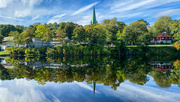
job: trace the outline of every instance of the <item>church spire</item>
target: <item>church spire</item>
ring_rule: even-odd
[[[92,81],[93,88],[93,92],[95,95],[95,92],[96,82]]]
[[[96,18],[95,9],[95,5],[93,8],[93,13],[92,20],[92,24],[96,24],[97,23]]]

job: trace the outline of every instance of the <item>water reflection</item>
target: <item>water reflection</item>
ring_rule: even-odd
[[[159,62],[161,61],[142,61],[142,58],[137,59],[129,58],[123,61],[119,59],[112,58],[108,56],[106,57],[85,57],[79,57],[69,58],[65,57],[61,58],[25,58],[15,59],[11,58],[7,59],[1,59],[1,63],[0,70],[1,70],[0,77],[1,80],[12,80],[16,78],[18,79],[25,78],[29,80],[35,79],[40,85],[44,85],[48,82],[62,83],[67,82],[73,82],[75,81],[80,82],[84,82],[84,81],[88,84],[92,84],[95,90],[96,83],[111,86],[112,89],[116,90],[124,80],[128,80],[133,83],[140,85],[144,85],[148,82],[150,77],[152,77],[158,86],[165,88],[169,87],[173,84],[180,86],[179,81],[180,83],[179,72],[180,72],[179,65],[179,61]]]
[[[150,58],[127,58],[121,59],[113,58],[109,56],[99,57],[101,56],[91,57],[85,56],[87,57],[76,57],[70,58],[66,57],[58,58],[9,58],[1,59],[0,72],[0,79],[2,80],[0,90],[4,98],[5,93],[9,94],[11,97],[15,97],[21,99],[23,97],[31,101],[83,101],[134,101],[138,101],[142,100],[147,101],[175,101],[179,100],[180,91],[178,91],[180,86],[180,60],[157,60]],[[34,95],[39,97],[33,100]],[[168,99],[164,99],[164,96],[169,97]],[[12,93],[11,90],[18,91]],[[30,95],[32,97],[28,98],[26,96]],[[24,87],[24,90],[18,89]],[[18,95],[13,94],[18,92]],[[19,100],[12,100],[15,101],[21,101]],[[7,99],[6,101],[11,101]],[[133,96],[136,95],[136,98]],[[169,96],[167,95],[172,94]]]

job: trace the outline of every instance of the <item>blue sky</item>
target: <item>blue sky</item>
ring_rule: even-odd
[[[105,19],[110,19],[114,17],[117,17],[119,21],[122,21],[128,24],[131,22],[136,21],[142,18],[148,21],[152,26],[158,17],[163,16],[169,15],[170,16],[174,19],[180,19],[180,0],[0,0],[0,24],[6,24],[23,25],[27,26],[36,22],[47,23],[51,23],[58,22],[56,23],[65,22],[74,22],[82,25],[86,25],[90,23],[92,16],[92,9],[93,5],[96,5],[96,13],[98,22],[100,23]]]
[[[173,85],[169,88],[161,88],[157,86],[155,82],[154,83],[152,77],[149,82],[148,82],[144,85],[139,85],[133,84],[128,81],[126,81],[120,84],[116,91],[110,88],[112,86],[106,86],[102,84],[96,84],[96,92],[94,96],[93,91],[93,86],[90,84],[85,83],[87,82],[74,82],[70,83],[64,82],[66,83],[60,83],[48,82],[44,85],[40,85],[35,81],[33,80],[19,79],[0,81],[0,102],[53,102],[67,102],[71,101],[76,102],[82,101],[83,102],[102,102],[119,101],[140,102],[144,101],[145,102],[179,102],[180,98],[180,91],[178,86]]]

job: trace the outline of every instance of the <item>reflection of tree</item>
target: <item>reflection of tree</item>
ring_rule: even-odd
[[[142,60],[137,60],[139,59],[131,61],[126,65],[126,69],[127,75],[126,73],[126,78],[129,79],[130,82],[135,83],[142,85],[143,85],[148,81],[148,77],[147,76],[148,72],[150,72],[152,67],[146,62],[142,62]]]
[[[128,80],[133,83],[140,84],[138,85],[143,85],[149,80],[147,76],[148,72],[150,74],[149,75],[153,77],[155,82],[161,87],[170,87],[171,83],[179,85],[180,81],[179,77],[180,71],[179,62],[170,74],[169,70],[165,75],[154,68],[146,61],[142,58],[134,59],[135,58],[123,59],[115,59],[108,56],[106,57],[99,57],[101,56],[95,57],[76,57],[78,56],[71,58],[66,57],[60,58],[48,58],[44,59],[40,58],[33,59],[29,58],[25,58],[27,62],[28,61],[37,61],[45,63],[47,62],[50,63],[57,63],[61,64],[62,63],[68,65],[78,65],[87,64],[90,66],[72,67],[60,67],[55,69],[47,68],[38,69],[34,70],[28,65],[26,65],[14,62],[15,68],[11,69],[6,69],[2,66],[0,66],[0,79],[3,80],[9,80],[17,78],[17,79],[21,78],[25,78],[28,80],[35,79],[39,84],[43,85],[47,83],[45,82],[51,82],[60,83],[77,81],[78,82],[82,82],[84,81],[91,85],[93,82],[106,85],[111,87],[112,89],[116,90],[119,85],[126,80]],[[22,60],[21,58],[21,62],[23,62]],[[13,61],[15,61],[14,58]]]
[[[154,80],[158,86],[162,87],[167,88],[171,86],[171,81],[169,79],[170,75],[170,71],[169,71],[164,74],[161,72],[155,69],[153,69],[153,70],[150,74],[154,79]]]

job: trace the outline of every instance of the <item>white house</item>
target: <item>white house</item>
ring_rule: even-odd
[[[12,43],[13,37],[6,37],[3,39],[3,43],[0,45],[1,49],[1,50],[5,50],[6,47],[12,47],[10,46],[19,47],[32,47],[35,48],[40,47],[44,46],[42,47],[48,46],[53,47],[61,43],[61,41],[54,39],[52,40],[54,41],[48,42],[41,42],[43,41],[36,39],[38,38],[32,38],[32,42],[28,44],[21,44],[23,45],[19,44],[21,45],[17,44],[14,44]]]
[[[4,51],[6,47],[10,47],[11,45],[8,43],[4,43],[0,44],[1,51]]]

